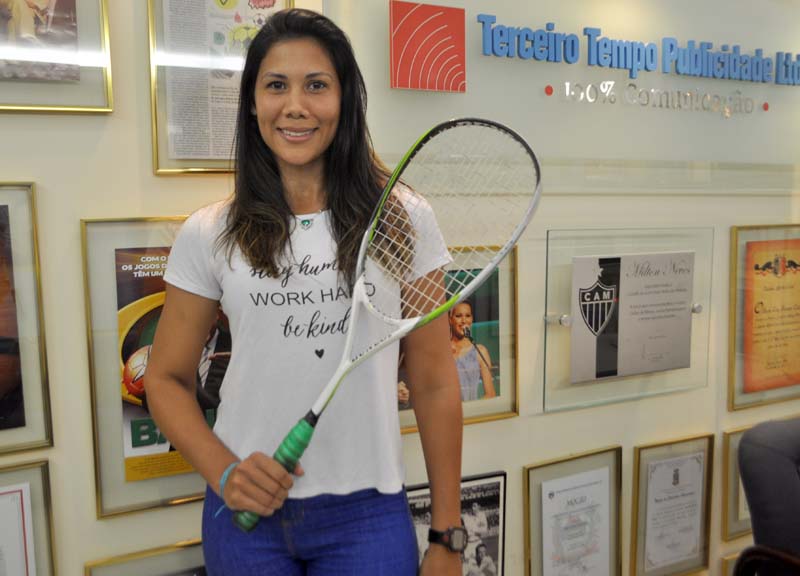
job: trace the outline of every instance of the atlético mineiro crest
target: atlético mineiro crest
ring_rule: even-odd
[[[607,286],[597,280],[590,288],[584,289],[579,289],[579,302],[582,317],[586,325],[592,333],[596,336],[602,332],[612,317],[617,297],[617,285]]]

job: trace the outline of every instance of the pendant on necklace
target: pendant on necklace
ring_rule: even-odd
[[[312,226],[314,221],[312,217],[308,219],[301,219],[300,222],[301,228],[304,230],[308,230]]]

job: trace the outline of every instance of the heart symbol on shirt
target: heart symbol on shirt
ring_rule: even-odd
[[[318,358],[322,358],[324,354],[324,349],[318,349],[320,350],[315,350],[315,352],[318,357]]]

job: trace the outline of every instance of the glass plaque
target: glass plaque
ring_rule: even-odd
[[[546,412],[585,407],[705,386],[707,379],[710,295],[713,241],[713,228],[653,229],[548,230],[547,239],[547,271],[544,408]],[[608,312],[610,317],[620,310],[627,315],[646,311],[647,323],[640,323],[644,332],[619,352],[620,358],[629,360],[638,354],[650,362],[652,369],[640,369],[611,373],[604,368],[602,378],[575,377],[574,371],[575,359],[588,354],[587,342],[574,340],[574,324],[597,325],[598,333],[603,333],[609,323],[587,322],[579,302],[572,301],[580,295],[601,299],[609,296],[606,308],[601,303],[594,307]],[[638,269],[648,273],[634,292],[626,292],[627,304],[610,284],[605,291],[589,282],[585,287],[573,286],[576,267],[594,259],[599,263],[618,262],[625,264],[620,270],[627,275]],[[673,331],[658,309],[674,315],[690,315],[690,325],[686,331],[691,344],[687,361],[659,361],[651,358],[659,343]],[[689,262],[690,274],[681,276],[690,279],[688,283],[677,278],[673,264],[679,259]]]

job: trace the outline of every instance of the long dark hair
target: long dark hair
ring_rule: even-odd
[[[337,244],[337,264],[341,277],[352,285],[360,242],[388,174],[386,169],[374,154],[366,120],[367,98],[365,84],[347,36],[329,19],[312,11],[300,9],[287,9],[270,16],[249,47],[241,80],[235,147],[236,151],[235,191],[231,204],[226,227],[219,240],[228,248],[228,256],[237,245],[251,266],[274,277],[278,276],[294,224],[294,216],[285,198],[278,165],[272,152],[262,139],[256,118],[252,111],[255,106],[254,92],[261,61],[277,42],[299,38],[310,38],[320,43],[331,59],[341,86],[341,105],[339,122],[334,139],[324,154],[324,182],[334,238]]]

